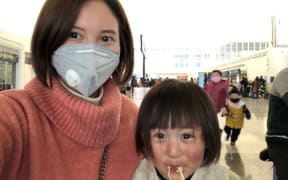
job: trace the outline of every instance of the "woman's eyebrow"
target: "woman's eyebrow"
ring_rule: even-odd
[[[75,29],[83,31],[85,31],[85,29],[81,27],[74,25],[72,29],[73,30],[74,29],[75,31]]]
[[[117,34],[116,31],[112,30],[102,30],[101,33],[106,33],[116,35]]]

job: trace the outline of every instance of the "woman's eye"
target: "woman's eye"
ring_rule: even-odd
[[[81,38],[80,37],[80,34],[76,32],[71,32],[70,34],[70,38],[77,39]]]
[[[113,41],[113,38],[109,36],[105,36],[101,37],[101,39],[104,43],[105,42]]]

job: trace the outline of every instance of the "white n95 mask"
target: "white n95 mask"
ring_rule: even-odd
[[[56,50],[53,55],[52,59],[52,63],[57,72],[62,79],[71,87],[77,90],[83,95],[87,97],[93,93],[106,82],[106,81],[112,74],[118,65],[119,63],[119,53],[110,50],[97,45],[89,44],[72,44],[68,45],[63,45]]]

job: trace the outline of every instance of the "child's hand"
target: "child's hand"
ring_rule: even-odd
[[[226,108],[222,108],[221,110],[222,114],[221,112],[222,116],[226,116],[228,113],[227,109]]]
[[[245,115],[248,120],[251,118],[251,114],[247,107],[245,105],[244,107],[244,111]]]

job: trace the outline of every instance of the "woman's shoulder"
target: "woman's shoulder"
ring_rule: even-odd
[[[28,104],[31,102],[32,102],[28,94],[23,90],[18,90],[12,89],[14,90],[9,90],[1,91],[0,94],[0,104],[1,104],[0,108],[1,112],[5,111],[6,110],[12,109],[17,110],[22,107],[23,108]]]
[[[3,97],[5,100],[5,97],[10,99],[19,100],[23,99],[24,98],[28,98],[29,96],[25,90],[19,89],[12,89],[8,90],[0,91],[0,96],[2,97],[0,97],[3,101]]]
[[[27,104],[31,104],[32,102],[32,101],[28,94],[23,90],[18,90],[12,89],[14,90],[9,90],[1,91],[0,94],[0,105],[1,103],[0,109],[1,113],[12,111],[21,111],[29,105]]]
[[[124,95],[121,95],[121,99],[122,103],[120,104],[122,104],[121,111],[122,116],[124,116],[124,119],[130,119],[132,117],[133,119],[136,118],[136,117],[138,113],[139,108],[136,104],[132,99]]]
[[[28,113],[26,110],[29,103],[31,104],[32,102],[33,101],[29,100],[29,96],[22,90],[6,90],[8,91],[4,91],[0,92],[0,110],[1,114],[0,119],[0,136],[3,144],[4,141],[5,147],[9,147],[16,142],[16,144],[20,144],[22,140],[21,134],[23,134],[27,128],[28,126],[26,119]]]

